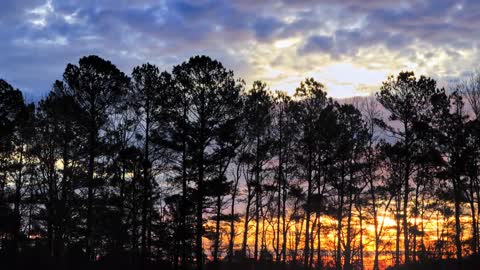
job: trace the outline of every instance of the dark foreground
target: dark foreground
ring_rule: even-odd
[[[134,270],[138,269],[153,270],[175,270],[175,267],[168,262],[142,265],[138,263],[133,263],[117,258],[117,260],[105,260],[92,263],[78,262],[72,261],[58,264],[39,259],[35,260],[29,259],[20,260],[15,264],[2,260],[0,263],[0,269],[8,269],[27,270],[35,269],[70,270],[110,270],[130,269]],[[204,266],[204,270],[303,270],[304,268],[299,265],[268,263],[246,261],[245,262],[223,263],[209,263]],[[196,268],[191,266],[184,269],[191,269],[193,270]],[[176,269],[183,269],[180,266]],[[333,269],[331,268],[323,268],[326,269]]]
[[[433,260],[428,262],[420,263],[412,263],[407,265],[403,265],[397,268],[393,267],[388,268],[387,270],[480,270],[480,255],[475,255],[462,259],[464,260],[458,261],[453,259],[447,260]]]
[[[182,269],[181,267],[175,267],[169,262],[158,262],[150,264],[142,265],[139,260],[135,261],[130,254],[116,255],[118,256],[105,257],[95,262],[88,262],[84,256],[78,255],[82,253],[71,252],[61,261],[56,261],[47,254],[35,249],[27,249],[22,252],[20,257],[15,259],[0,253],[0,269],[16,269],[20,270],[41,269],[64,270],[121,270],[119,269],[171,270]],[[452,260],[436,260],[420,263],[412,263],[396,267],[390,267],[386,270],[480,270],[480,255],[466,257],[462,261]],[[204,268],[206,270],[304,270],[305,268],[298,264],[283,264],[271,262],[255,262],[251,260],[239,260],[232,262],[207,263]],[[313,267],[313,269],[332,270],[336,269],[334,265],[325,265],[321,268]],[[194,269],[196,268],[190,266],[183,269]],[[351,270],[360,270],[360,268],[355,268]]]

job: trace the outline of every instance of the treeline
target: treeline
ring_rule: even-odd
[[[271,92],[265,83],[257,81],[249,88],[220,63],[205,56],[196,56],[164,73],[151,63],[135,67],[129,77],[108,61],[95,56],[89,56],[67,66],[61,80],[55,82],[50,93],[36,104],[26,104],[20,91],[0,79],[0,264],[21,267],[45,265],[62,269],[100,265],[101,270],[116,265],[146,268],[201,269],[206,265],[243,261],[274,261],[283,266],[325,269],[364,269],[370,257],[374,270],[384,267],[382,258],[392,259],[395,264],[461,257],[479,252],[480,175],[480,75],[447,91],[438,87],[433,79],[407,72],[386,79],[376,97],[340,102],[327,97],[324,85],[312,79],[305,79],[291,96],[279,91]]]

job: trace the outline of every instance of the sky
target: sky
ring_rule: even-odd
[[[337,98],[368,95],[378,89],[387,76],[405,70],[433,77],[443,84],[465,77],[480,66],[480,1],[420,0],[391,1],[377,0],[318,0],[177,0],[0,0],[0,77],[24,92],[27,97],[38,98],[46,95],[55,80],[61,78],[67,63],[77,63],[80,57],[95,54],[111,61],[129,75],[133,67],[146,62],[152,63],[167,71],[194,55],[205,54],[222,62],[226,68],[234,70],[236,76],[244,79],[248,87],[255,80],[263,80],[274,90],[282,90],[292,93],[303,79],[311,76],[325,85],[328,95]]]

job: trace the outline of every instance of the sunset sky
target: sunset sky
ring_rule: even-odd
[[[0,77],[21,89],[31,98],[41,97],[49,91],[54,80],[60,79],[67,62],[77,62],[81,56],[95,54],[110,60],[128,75],[133,67],[148,61],[168,70],[193,55],[205,54],[217,59],[249,84],[256,80],[264,80],[274,89],[286,90],[291,93],[303,78],[312,77],[324,83],[330,96],[337,97],[364,95],[376,90],[388,74],[394,74],[401,70],[413,70],[417,73],[434,77],[442,83],[448,83],[454,78],[462,78],[479,66],[480,2],[475,0],[461,1],[437,0],[384,1],[330,0],[320,1],[298,0],[294,1],[252,0],[230,1],[194,0],[175,1],[143,0],[2,0],[0,12]]]

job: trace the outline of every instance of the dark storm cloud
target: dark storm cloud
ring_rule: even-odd
[[[47,91],[54,80],[60,78],[66,63],[75,62],[83,55],[96,54],[110,59],[127,73],[134,66],[148,60],[166,69],[193,54],[206,53],[218,58],[231,68],[238,69],[247,68],[245,61],[230,51],[241,48],[247,49],[250,43],[269,44],[278,39],[301,37],[297,52],[299,58],[313,54],[331,55],[333,59],[356,55],[361,50],[376,46],[382,46],[395,53],[412,55],[416,44],[420,43],[454,52],[459,49],[479,47],[480,5],[478,1],[420,0],[398,1],[394,3],[387,1],[336,1],[332,0],[266,1],[167,0],[163,1],[151,0],[129,1],[125,0],[85,1],[63,0],[3,0],[0,9],[0,76],[28,92],[41,95]]]

